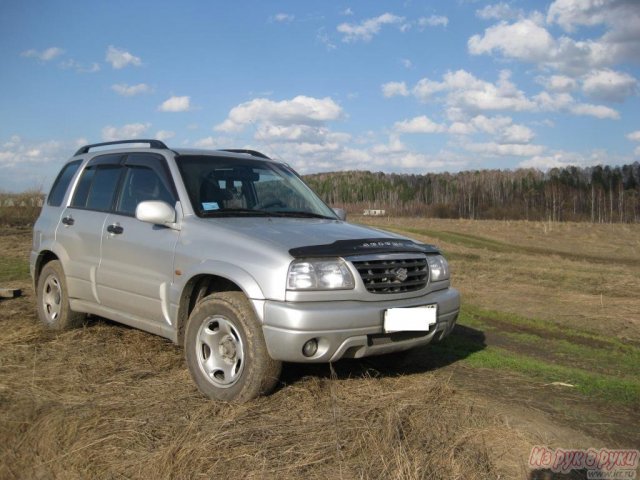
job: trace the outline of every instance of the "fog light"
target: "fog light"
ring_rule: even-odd
[[[311,357],[317,352],[318,348],[318,344],[317,339],[311,339],[304,344],[302,350],[303,355],[307,357]]]

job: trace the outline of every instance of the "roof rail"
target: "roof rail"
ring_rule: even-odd
[[[245,149],[221,149],[220,151],[235,153],[242,153],[266,159],[271,159],[268,156],[260,152],[255,150]]]
[[[130,140],[125,140],[106,142],[86,145],[82,147],[76,152],[74,156],[88,153],[90,149],[98,147],[121,144],[145,143],[149,143],[149,148],[162,149],[169,149],[162,141],[153,139],[132,139]]]

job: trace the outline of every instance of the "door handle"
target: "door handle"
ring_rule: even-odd
[[[122,234],[124,230],[122,226],[114,224],[107,226],[107,232],[114,234]]]
[[[71,217],[65,217],[60,221],[65,225],[70,226],[74,224],[75,222],[75,220]]]

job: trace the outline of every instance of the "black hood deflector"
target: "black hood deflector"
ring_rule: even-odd
[[[316,245],[293,248],[288,251],[294,258],[309,257],[321,257],[334,256],[343,257],[355,255],[359,255],[389,253],[411,253],[440,254],[440,252],[436,247],[432,245],[416,243],[410,240],[386,238],[375,238],[371,239],[338,240],[330,244]]]

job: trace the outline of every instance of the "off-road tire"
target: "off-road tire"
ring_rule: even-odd
[[[62,330],[74,328],[82,325],[86,317],[85,314],[72,311],[69,304],[68,291],[65,274],[61,264],[58,260],[52,260],[43,267],[40,273],[36,292],[37,302],[37,310],[39,319],[44,326],[53,330]]]
[[[238,403],[243,403],[271,392],[278,382],[282,366],[281,362],[272,359],[268,353],[261,326],[251,306],[243,293],[234,291],[215,293],[205,297],[196,305],[187,322],[184,340],[185,356],[188,368],[195,383],[203,394],[212,399]]]

